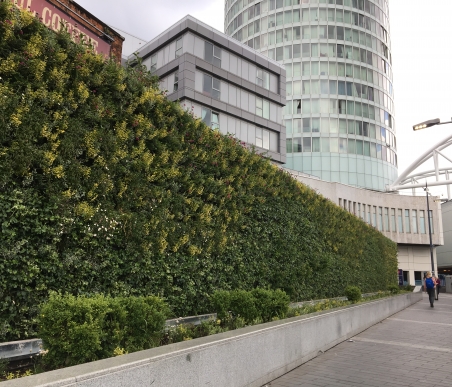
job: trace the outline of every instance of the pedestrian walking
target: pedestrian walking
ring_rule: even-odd
[[[430,271],[426,273],[425,284],[425,289],[429,296],[429,300],[431,307],[434,307],[435,294],[436,290],[436,283],[433,279],[432,277],[432,273]]]
[[[436,295],[435,299],[438,300],[440,290],[441,286],[441,281],[438,276],[433,276],[433,278],[436,284],[436,292],[435,296]]]

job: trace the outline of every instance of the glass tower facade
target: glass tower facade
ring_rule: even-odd
[[[225,0],[225,30],[227,34],[285,65],[287,74],[286,85],[287,104],[284,111],[284,122],[286,130],[287,168],[316,176],[327,181],[333,181],[376,190],[384,190],[385,186],[397,178],[397,150],[393,100],[394,98],[388,0]]]

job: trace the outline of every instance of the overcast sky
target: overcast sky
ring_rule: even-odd
[[[389,0],[395,95],[395,118],[396,122],[399,164],[399,174],[406,169],[419,155],[452,132],[452,124],[429,128],[422,131],[412,132],[412,125],[429,119],[440,118],[442,122],[452,120],[452,47],[451,43],[452,31],[452,0]],[[224,25],[224,0],[89,0],[75,0],[83,7],[108,24],[119,28],[145,40],[150,40],[183,17],[189,14],[221,31]],[[432,188],[434,194],[445,193],[444,189]],[[440,161],[440,166],[447,166],[451,163]],[[445,154],[452,156],[452,150]],[[419,170],[426,170],[427,165]]]

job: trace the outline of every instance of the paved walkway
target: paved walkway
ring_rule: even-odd
[[[414,386],[419,387],[452,386],[452,295],[441,293],[433,308],[429,304],[427,295],[424,294],[423,300],[379,323],[347,341],[340,344],[321,355],[266,385],[273,387],[290,387],[294,386],[315,387],[396,386]]]

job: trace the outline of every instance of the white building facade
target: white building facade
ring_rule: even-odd
[[[287,167],[322,179],[381,191],[397,177],[396,133],[394,115],[394,98],[388,0],[225,0],[225,29],[226,33],[285,66],[287,77],[287,104],[284,111],[284,123],[286,127]]]
[[[403,284],[422,285],[423,273],[431,270],[431,259],[426,200],[425,196],[408,196],[364,189],[342,184],[323,181],[315,177],[305,175],[294,171],[290,171],[293,177],[310,187],[342,208],[358,217],[381,232],[388,238],[397,243],[398,249],[398,268],[403,271]],[[432,228],[432,238],[433,252],[435,271],[438,267],[436,252],[437,247],[444,244],[443,228],[440,203],[433,197],[429,197],[430,217]]]

